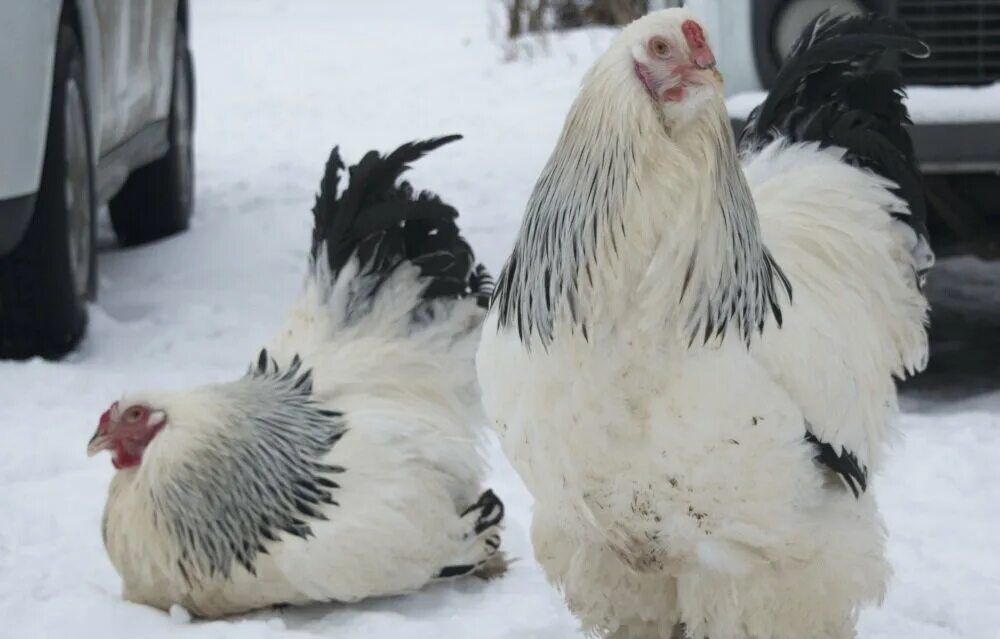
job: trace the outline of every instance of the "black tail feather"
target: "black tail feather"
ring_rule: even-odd
[[[477,266],[475,271],[470,279],[470,286],[472,293],[476,296],[478,304],[481,308],[488,309],[490,301],[496,283],[483,264]]]
[[[898,70],[887,65],[889,55],[900,54],[926,58],[929,48],[902,21],[876,16],[854,16],[832,17],[825,12],[807,26],[779,73],[765,101],[752,112],[739,139],[743,148],[758,148],[781,136],[795,142],[816,141],[822,146],[837,146],[846,149],[845,159],[853,164],[870,169],[898,184],[896,192],[909,205],[910,215],[901,217],[922,237],[927,236],[924,191],[910,136],[906,128],[911,122],[904,103],[904,82]]]
[[[357,256],[365,275],[377,275],[383,281],[402,264],[411,263],[417,266],[426,283],[422,299],[460,298],[472,295],[479,300],[492,291],[490,278],[483,278],[484,268],[476,264],[472,249],[462,236],[456,223],[458,211],[427,190],[416,194],[408,182],[398,180],[411,164],[432,150],[459,139],[458,134],[405,144],[384,157],[375,151],[368,152],[359,162],[348,169],[349,184],[338,198],[341,171],[346,167],[336,146],[330,154],[313,211],[314,225],[311,251],[313,260],[319,260],[324,248],[331,275],[335,278],[351,258]],[[378,290],[378,283],[371,290]]]

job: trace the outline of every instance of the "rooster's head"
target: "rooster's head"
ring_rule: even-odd
[[[634,91],[645,99],[652,100],[654,108],[660,111],[668,122],[684,122],[697,115],[707,101],[722,95],[722,78],[716,66],[716,60],[705,29],[691,12],[683,9],[668,9],[652,13],[634,22],[622,31],[606,56],[612,64],[626,73],[634,83]]]

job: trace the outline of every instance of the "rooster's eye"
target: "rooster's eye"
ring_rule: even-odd
[[[125,413],[124,417],[126,421],[130,422],[134,422],[138,421],[141,417],[143,413],[142,409],[138,407],[132,407]]]
[[[649,42],[649,51],[655,56],[661,58],[667,58],[670,54],[670,45],[664,38],[658,37],[654,37]]]

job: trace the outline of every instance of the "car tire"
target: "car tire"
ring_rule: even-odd
[[[122,246],[131,246],[156,240],[182,231],[188,228],[194,205],[194,164],[193,160],[194,92],[193,66],[186,36],[182,26],[177,24],[172,94],[168,128],[169,149],[165,156],[135,171],[129,178],[122,189],[109,203],[112,225]]]
[[[60,358],[76,346],[85,332],[87,321],[87,301],[94,296],[96,285],[95,231],[96,203],[84,59],[78,37],[70,26],[61,24],[58,31],[46,144],[40,184],[31,220],[25,235],[12,252],[0,259],[0,358],[22,359],[38,355],[48,358]]]

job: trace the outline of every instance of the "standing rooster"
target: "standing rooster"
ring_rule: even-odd
[[[503,558],[498,551],[503,505],[490,490],[481,494],[484,465],[476,449],[472,424],[481,417],[472,359],[491,283],[455,224],[456,211],[429,193],[414,194],[408,183],[395,183],[408,164],[459,135],[405,145],[385,157],[372,151],[350,170],[350,186],[337,198],[341,162],[336,148],[330,157],[316,203],[312,256],[306,286],[286,325],[240,380],[176,393],[152,392],[127,395],[104,413],[87,452],[110,450],[116,469],[104,516],[103,537],[112,562],[124,580],[124,598],[164,609],[177,603],[202,616],[214,617],[271,605],[335,600],[344,602],[412,591],[436,579],[502,572]]]
[[[854,637],[858,608],[882,599],[890,572],[884,553],[885,534],[872,492],[897,410],[894,380],[925,365],[927,305],[919,284],[931,257],[925,241],[921,195],[908,136],[899,75],[875,65],[886,50],[924,55],[927,49],[897,22],[874,18],[820,19],[810,27],[743,137],[748,152],[742,163],[733,139],[713,53],[703,27],[689,11],[673,9],[649,15],[624,29],[586,77],[555,149],[534,189],[516,245],[497,284],[477,359],[486,410],[511,461],[536,499],[532,534],[536,556],[589,633],[620,638],[799,639]]]

